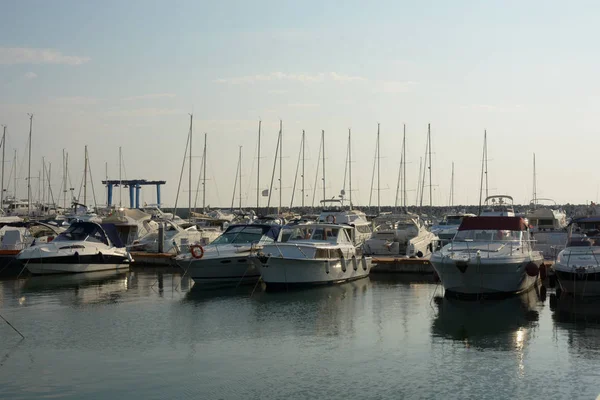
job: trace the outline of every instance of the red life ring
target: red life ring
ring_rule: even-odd
[[[326,217],[326,222],[330,223],[334,223],[336,222],[336,218],[335,215],[331,214]]]
[[[202,258],[204,254],[204,250],[202,246],[200,245],[193,245],[191,246],[190,247],[190,252],[193,258],[197,259],[201,259]],[[195,249],[199,249],[200,250],[200,254],[196,253]]]

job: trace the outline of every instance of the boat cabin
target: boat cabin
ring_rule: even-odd
[[[513,197],[506,195],[495,195],[489,196],[485,199],[485,204],[480,216],[491,216],[514,217],[515,215],[513,203]]]
[[[277,225],[255,224],[236,224],[228,227],[226,231],[212,242],[209,245],[240,244],[251,244],[255,243],[264,244],[271,243],[277,241],[279,237],[281,226]]]
[[[474,217],[465,219],[461,224],[453,241],[480,242],[518,241],[526,237],[527,226],[524,220],[519,217],[496,217],[485,216],[481,217]]]
[[[101,225],[93,222],[73,222],[67,230],[59,234],[53,241],[58,243],[63,242],[81,241],[101,243],[107,246],[124,247],[113,224],[105,224]]]
[[[298,225],[293,228],[288,240],[288,242],[301,242],[305,241],[316,242],[325,242],[333,244],[352,244],[351,236],[352,238],[352,228],[333,224],[318,224],[304,224]]]

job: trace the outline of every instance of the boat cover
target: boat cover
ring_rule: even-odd
[[[522,231],[528,230],[523,218],[519,217],[488,216],[481,216],[479,217],[465,217],[458,229],[459,231],[470,230],[499,230]]]
[[[109,223],[102,223],[101,226],[105,232],[111,242],[114,246],[118,248],[122,248],[125,247],[121,240],[121,239],[116,229],[115,224]]]

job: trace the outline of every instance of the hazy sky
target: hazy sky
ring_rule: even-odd
[[[83,173],[83,145],[88,145],[98,202],[105,203],[105,192],[100,183],[107,162],[109,177],[118,179],[118,147],[122,145],[125,162],[124,177],[168,180],[162,199],[168,205],[174,204],[189,122],[188,112],[194,114],[193,153],[201,156],[204,132],[208,133],[207,203],[213,206],[230,205],[239,146],[243,146],[242,205],[256,205],[256,142],[259,117],[263,122],[261,189],[267,188],[270,179],[279,120],[283,119],[283,203],[289,205],[302,129],[307,130],[306,204],[311,204],[321,128],[326,134],[327,195],[332,198],[342,188],[348,127],[353,131],[353,195],[355,204],[368,204],[378,121],[381,125],[381,204],[394,204],[403,124],[407,126],[409,204],[415,201],[420,156],[424,155],[427,123],[432,125],[434,205],[447,205],[452,165],[455,161],[456,203],[478,203],[483,130],[488,129],[489,179],[491,193],[511,193],[520,204],[532,198],[532,153],[537,153],[538,196],[577,204],[598,199],[598,160],[600,113],[599,3],[595,2],[507,1],[340,2],[306,1],[155,1],[23,1],[3,3],[0,30],[0,123],[8,125],[6,177],[11,169],[14,148],[18,150],[19,197],[26,197],[26,146],[29,112],[34,113],[32,172],[37,176],[43,156],[52,164],[54,197],[60,191],[62,148],[69,152],[72,183],[78,189]],[[200,158],[193,157],[194,187],[200,170]],[[145,188],[142,201],[155,202],[154,190]],[[183,190],[181,205],[187,206],[187,174]],[[273,204],[278,205],[279,193],[274,192]],[[11,181],[7,192],[15,191]]]

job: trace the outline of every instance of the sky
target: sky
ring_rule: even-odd
[[[599,4],[595,2],[521,1],[380,1],[376,2],[270,1],[59,1],[23,1],[3,3],[0,30],[0,124],[6,125],[5,190],[14,194],[14,182],[7,183],[17,149],[17,196],[26,198],[28,113],[33,113],[32,186],[35,197],[43,159],[52,165],[51,184],[55,199],[61,196],[63,148],[69,155],[70,186],[79,191],[84,169],[84,148],[87,144],[97,204],[107,203],[102,178],[119,178],[119,146],[123,155],[122,177],[168,181],[162,192],[164,206],[174,205],[191,117],[193,113],[192,168],[192,201],[201,207],[201,195],[195,201],[204,137],[207,132],[207,206],[231,206],[239,149],[242,145],[242,206],[256,207],[258,120],[262,121],[260,190],[269,188],[280,119],[283,124],[282,203],[289,207],[296,173],[302,130],[306,132],[305,179],[305,205],[317,204],[322,196],[321,174],[316,171],[321,131],[325,130],[326,196],[337,196],[344,187],[348,128],[352,130],[352,196],[354,205],[377,205],[377,192],[371,192],[377,128],[380,123],[380,204],[395,205],[400,159],[403,128],[406,124],[407,203],[415,204],[420,161],[425,155],[427,124],[431,124],[433,205],[448,205],[451,182],[451,165],[455,164],[455,204],[478,204],[479,198],[483,135],[487,130],[489,193],[512,194],[516,203],[527,204],[533,195],[533,157],[536,153],[537,195],[565,203],[598,201],[597,150],[600,146],[600,54],[597,50]],[[186,165],[178,205],[187,208],[189,191]],[[156,203],[154,188],[142,189],[142,202]],[[271,205],[279,205],[279,189],[272,191]],[[301,203],[299,176],[293,205]],[[128,194],[123,190],[123,204],[128,204]],[[423,202],[429,204],[428,187]]]

